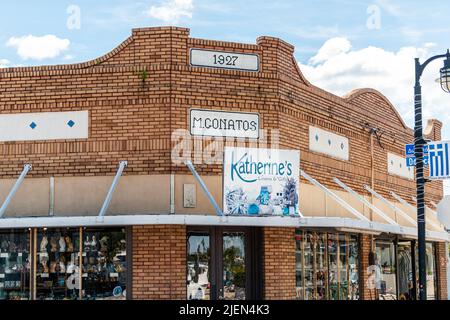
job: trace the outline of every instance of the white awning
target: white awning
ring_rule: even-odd
[[[119,226],[142,225],[199,225],[232,226],[277,227],[318,228],[334,228],[343,231],[349,231],[357,233],[367,233],[371,234],[386,233],[396,234],[409,238],[417,238],[417,229],[413,228],[348,218],[330,217],[301,217],[285,216],[287,217],[275,216],[264,217],[258,216],[226,216],[204,215],[160,214],[149,214],[147,215],[108,215],[100,219],[96,216],[69,216],[6,218],[0,220],[0,229],[44,227],[78,227],[82,226],[91,227]],[[449,233],[445,232],[427,231],[426,235],[428,240],[443,241],[450,241]]]

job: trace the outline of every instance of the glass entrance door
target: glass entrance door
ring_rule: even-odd
[[[246,236],[245,232],[223,232],[222,237],[223,248],[222,257],[222,267],[223,275],[219,298],[227,300],[246,300],[246,294]]]
[[[258,295],[258,272],[252,272],[256,266],[258,257],[255,238],[256,230],[251,228],[191,227],[187,235],[187,298],[198,300],[213,300],[217,299],[234,300],[256,299]]]

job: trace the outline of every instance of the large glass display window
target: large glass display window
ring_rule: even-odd
[[[295,241],[296,239],[296,287],[297,299],[304,300],[322,300],[326,299],[335,300],[348,300],[359,299],[358,254],[358,237],[354,235],[296,230]]]
[[[30,247],[31,231],[27,229],[20,230],[0,230],[0,300],[26,300],[30,299],[30,278],[31,262]]]
[[[397,268],[398,280],[398,295],[400,300],[411,300],[415,298],[414,289],[415,287],[414,282],[413,263],[414,263],[412,255],[412,246],[411,241],[400,241],[397,246],[397,260],[398,264]]]
[[[376,287],[378,291],[378,296],[380,300],[396,300],[397,298],[396,260],[395,255],[395,245],[393,241],[385,240],[376,240],[375,245],[375,262],[376,266],[379,270],[380,277],[376,281]]]
[[[36,284],[36,291],[35,298],[41,300],[47,300],[78,299],[80,295],[80,248],[79,244],[80,240],[80,232],[79,228],[68,228],[50,229],[45,228],[37,230],[36,255],[36,276],[35,280]]]
[[[84,299],[109,300],[126,299],[126,276],[127,272],[126,245],[126,232],[124,228],[97,229],[93,228],[83,228],[82,233],[82,296]]]
[[[426,242],[426,276],[427,296],[427,300],[435,300],[437,295],[437,291],[436,263],[435,259],[436,255],[434,243]]]

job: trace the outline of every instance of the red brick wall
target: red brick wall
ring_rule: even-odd
[[[447,272],[446,270],[448,262],[447,260],[448,254],[448,249],[446,243],[441,242],[436,244],[436,266],[438,286],[438,300],[448,300],[447,289]]]
[[[148,225],[146,226],[133,226],[132,247],[132,298],[149,300],[158,299],[186,299],[186,227],[179,225]]]
[[[263,271],[263,298],[269,300],[296,299],[295,266],[295,228],[265,227],[263,230],[263,257],[262,261]]]
[[[360,279],[359,283],[360,297],[361,300],[376,300],[376,295],[374,290],[369,288],[368,283],[369,254],[371,250],[371,245],[372,243],[370,235],[363,234],[360,236],[359,251],[359,255],[360,273],[359,275]]]

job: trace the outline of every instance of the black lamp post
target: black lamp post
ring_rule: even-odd
[[[442,89],[446,92],[450,93],[450,52],[448,49],[446,54],[438,55],[431,57],[421,65],[418,58],[415,59],[415,76],[414,99],[415,120],[414,135],[414,144],[416,163],[416,182],[417,204],[418,243],[419,277],[419,300],[426,300],[426,245],[425,234],[426,236],[425,221],[424,190],[425,181],[423,170],[424,166],[423,161],[423,147],[426,143],[423,136],[422,119],[422,103],[420,79],[426,66],[432,61],[441,58],[445,58],[444,67],[440,69],[440,82]]]

